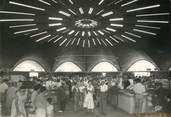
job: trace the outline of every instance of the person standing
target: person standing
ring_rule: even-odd
[[[88,112],[93,112],[94,110],[94,106],[95,108],[94,103],[93,96],[94,88],[92,84],[91,85],[91,81],[88,81],[88,85],[87,85],[85,93],[85,97],[83,107],[87,109]]]
[[[100,110],[101,114],[105,115],[104,109],[106,104],[106,100],[107,102],[106,98],[107,100],[106,96],[107,97],[108,86],[107,86],[105,81],[103,80],[101,81],[100,90],[100,103],[99,101]]]
[[[138,116],[141,112],[142,114],[143,103],[145,98],[143,97],[145,97],[145,93],[146,91],[145,86],[141,83],[141,79],[136,79],[135,81],[136,83],[133,88],[133,90],[135,94],[135,112]]]

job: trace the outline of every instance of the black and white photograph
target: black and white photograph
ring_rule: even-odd
[[[170,23],[171,17],[170,13],[171,9],[171,0],[0,0],[0,117],[171,117],[171,36]]]

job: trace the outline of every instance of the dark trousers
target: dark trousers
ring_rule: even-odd
[[[65,111],[66,107],[66,100],[60,100],[59,103],[59,110]]]
[[[106,93],[104,92],[100,92],[100,102],[99,100],[100,112],[103,113],[104,113],[104,111],[107,99],[106,101]]]

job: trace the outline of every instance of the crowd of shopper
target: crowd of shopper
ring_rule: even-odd
[[[124,89],[135,94],[135,109],[137,113],[141,113],[143,100],[146,96],[150,94],[152,98],[151,101],[151,105],[158,111],[165,111],[167,112],[170,108],[171,98],[169,93],[163,88],[161,83],[155,82],[154,88],[150,93],[150,85],[152,85],[151,82],[149,86],[150,79],[130,78],[124,80],[121,76],[115,77],[108,77],[108,78],[104,76],[99,78],[92,78],[91,76],[77,77],[78,78],[54,77],[49,78],[47,76],[40,78],[28,78],[22,81],[15,82],[9,79],[4,79],[1,77],[0,87],[1,115],[9,115],[12,117],[26,117],[30,115],[28,114],[32,114],[38,117],[53,117],[54,113],[58,113],[65,112],[69,104],[71,104],[74,112],[76,112],[84,109],[88,113],[93,113],[94,109],[98,108],[99,112],[104,115],[106,114],[106,105],[109,105],[115,109],[117,109],[118,105],[118,97],[119,91]]]

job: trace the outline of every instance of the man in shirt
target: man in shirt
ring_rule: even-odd
[[[135,110],[136,114],[140,114],[142,111],[143,103],[146,90],[144,85],[141,83],[141,79],[136,79],[135,81],[136,83],[133,88],[133,90],[135,94]]]
[[[106,100],[107,102],[106,97],[108,89],[108,86],[107,86],[105,81],[103,80],[101,81],[100,90],[100,112],[104,115],[105,114],[104,109],[106,107],[104,107],[106,104]]]

